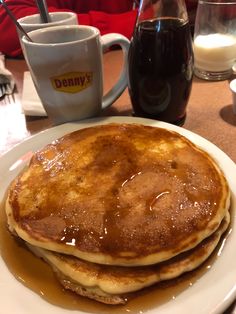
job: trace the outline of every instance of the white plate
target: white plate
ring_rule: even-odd
[[[55,139],[60,137],[69,132],[86,127],[101,124],[106,124],[112,122],[141,123],[147,125],[162,127],[176,131],[185,136],[193,142],[203,148],[212,155],[216,159],[223,170],[229,183],[232,192],[233,206],[233,222],[232,231],[227,240],[221,255],[213,264],[211,269],[205,273],[202,277],[189,288],[185,290],[174,299],[159,306],[155,309],[148,310],[147,313],[170,314],[213,314],[222,313],[231,303],[236,297],[236,230],[234,227],[235,216],[236,174],[236,166],[232,160],[223,152],[213,144],[201,137],[185,129],[164,123],[146,119],[129,117],[107,117],[96,119],[88,120],[76,123],[69,123],[52,128],[42,132],[26,140],[15,147],[0,158],[0,199],[2,200],[8,185],[30,159],[31,153]],[[39,314],[43,313],[50,314],[67,314],[73,312],[52,305],[45,301],[29,289],[25,287],[12,276],[0,256],[0,313],[23,314]],[[83,312],[77,311],[78,314]]]

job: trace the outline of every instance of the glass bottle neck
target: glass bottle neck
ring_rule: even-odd
[[[184,0],[141,0],[140,2],[138,15],[137,22],[138,24],[143,21],[147,20],[151,20],[159,18],[176,18],[182,20],[183,22],[187,22],[188,21],[188,17],[185,2]]]

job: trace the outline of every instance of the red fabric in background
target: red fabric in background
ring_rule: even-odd
[[[78,13],[79,24],[92,25],[100,29],[101,33],[103,34],[111,32],[118,32],[130,38],[132,34],[136,18],[136,11],[132,10],[132,0],[118,0],[120,1],[105,0],[48,0],[47,3],[50,12],[63,11],[72,11]],[[0,7],[0,51],[6,55],[14,57],[21,54],[21,50],[15,26],[6,13],[4,8]],[[34,0],[6,0],[7,5],[14,15],[18,18],[37,13],[38,10]]]
[[[88,25],[92,25],[100,29],[102,35],[103,34],[114,32],[118,32],[130,39],[133,31],[136,19],[137,11],[132,9],[133,4],[133,0],[47,0],[48,7],[50,12],[63,11],[72,11],[77,13],[79,22],[81,24]],[[6,55],[15,57],[21,54],[20,46],[15,26],[6,13],[3,7],[0,6],[0,51]],[[5,0],[9,8],[17,18],[18,18],[37,13],[38,10],[34,0]],[[187,7],[195,8],[196,4],[196,0],[186,0],[187,4]]]

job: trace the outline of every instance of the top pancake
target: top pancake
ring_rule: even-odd
[[[85,260],[103,264],[132,266],[153,264],[170,258],[194,247],[218,228],[229,207],[229,188],[222,172],[212,158],[185,138],[177,133],[164,129],[134,124],[108,124],[79,130],[60,138],[34,154],[28,167],[15,180],[11,185],[6,206],[6,210],[10,227],[24,240],[34,245],[50,250],[73,255]]]

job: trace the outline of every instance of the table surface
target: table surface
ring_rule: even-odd
[[[186,121],[183,127],[200,135],[215,144],[222,150],[236,163],[236,146],[233,141],[236,136],[236,115],[233,114],[232,105],[232,96],[229,87],[229,81],[210,82],[194,78],[191,95],[188,104]],[[0,102],[0,156],[28,137],[52,126],[51,122],[48,118],[42,117],[25,117],[21,109],[21,102],[23,79],[23,73],[28,69],[24,60],[6,59],[6,67],[12,72],[16,82],[17,90],[13,98],[5,99]],[[115,82],[120,72],[122,59],[121,51],[115,50],[108,53],[104,56],[104,91],[108,90],[111,85]],[[127,89],[113,105],[102,112],[101,116],[131,116],[132,112],[130,100]],[[223,314],[236,314],[236,302]]]

